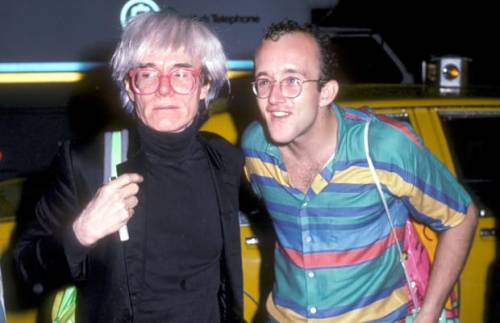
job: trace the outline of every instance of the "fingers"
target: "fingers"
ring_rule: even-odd
[[[101,189],[103,190],[101,198],[103,199],[105,203],[110,203],[109,207],[115,210],[115,212],[120,212],[120,210],[125,210],[128,216],[133,213],[131,212],[138,204],[137,194],[139,190],[139,183],[143,182],[143,178],[140,174],[130,173],[128,174],[124,174],[105,185]],[[128,221],[127,217],[126,221]]]
[[[83,245],[90,245],[104,237],[119,230],[119,228],[127,223],[134,213],[134,208],[138,205],[139,201],[136,195],[139,190],[139,183],[143,182],[143,177],[138,174],[131,174],[122,175],[106,184],[99,189],[96,194],[74,223],[73,228],[78,239]]]
[[[139,187],[138,183],[140,183],[143,181],[143,177],[141,175],[133,173],[128,174],[124,174],[117,178],[112,180],[99,189],[98,194],[105,196],[106,199],[117,201],[121,201],[135,194],[139,191]]]
[[[118,189],[133,183],[137,184],[143,182],[143,177],[140,175],[136,173],[126,173],[112,180],[107,184],[110,188],[117,189]]]
[[[130,196],[126,198],[125,198],[124,202],[124,206],[129,212],[134,210],[133,209],[138,205],[139,200],[138,199],[135,195],[131,196]]]

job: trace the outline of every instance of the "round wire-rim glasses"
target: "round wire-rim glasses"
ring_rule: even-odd
[[[279,86],[281,94],[285,97],[290,98],[296,98],[302,93],[303,83],[314,82],[324,83],[325,81],[320,79],[312,80],[303,80],[299,78],[295,77],[287,77],[279,81]],[[259,78],[252,82],[251,81],[253,93],[259,98],[264,99],[268,98],[271,94],[272,90],[274,86],[278,81],[274,80],[270,80],[266,78]]]
[[[128,75],[130,79],[132,91],[137,94],[142,95],[146,95],[156,93],[160,88],[162,79],[166,78],[169,88],[173,90],[175,93],[183,95],[191,94],[198,84],[198,80],[201,73],[201,68],[177,67],[170,70],[167,73],[163,73],[158,69],[154,67],[138,67],[129,71]]]

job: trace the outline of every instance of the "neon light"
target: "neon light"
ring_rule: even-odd
[[[81,81],[84,77],[83,73],[73,72],[59,73],[0,73],[0,84],[3,83],[69,83]]]
[[[251,74],[251,72],[247,70],[232,70],[228,71],[227,77],[230,79],[238,78],[248,76],[252,75]]]
[[[252,60],[228,60],[226,65],[228,69],[246,69],[250,70],[254,68],[254,64]]]
[[[100,67],[105,65],[105,63],[95,62],[20,62],[18,63],[0,63],[0,73],[6,73],[29,72],[79,72],[86,71]]]

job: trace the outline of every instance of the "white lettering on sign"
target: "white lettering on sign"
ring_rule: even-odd
[[[124,27],[131,18],[138,15],[142,13],[153,11],[158,12],[161,8],[152,0],[128,0],[122,8],[120,14],[120,21],[122,28]]]
[[[193,16],[195,18],[207,23],[218,24],[249,24],[253,23],[256,24],[260,23],[261,18],[258,16],[248,16],[232,15],[210,14],[209,15]]]

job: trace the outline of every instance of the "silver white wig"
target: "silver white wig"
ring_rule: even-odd
[[[121,40],[117,46],[111,60],[112,76],[119,88],[123,106],[130,114],[134,109],[134,105],[128,96],[125,83],[128,77],[128,72],[132,69],[139,66],[143,57],[151,53],[175,51],[181,48],[193,58],[200,61],[202,65],[202,80],[211,85],[205,101],[205,108],[209,106],[210,101],[215,98],[226,81],[226,57],[222,45],[214,33],[203,23],[193,18],[183,17],[172,11],[167,11],[143,13],[131,19],[123,31]]]

